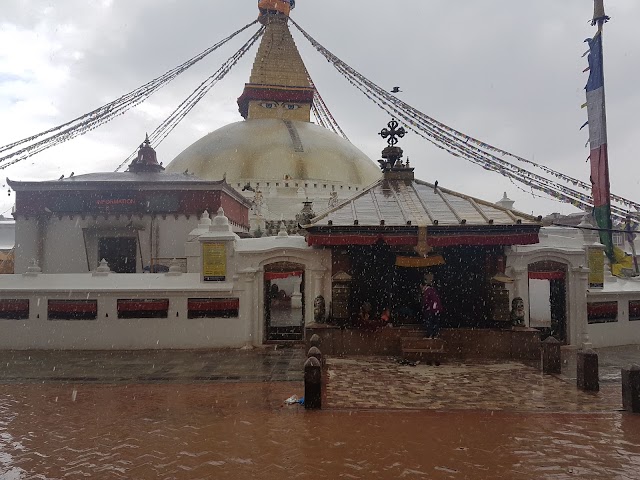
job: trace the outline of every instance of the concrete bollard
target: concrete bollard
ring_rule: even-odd
[[[317,358],[313,357],[309,357],[304,364],[304,374],[305,394],[304,403],[305,409],[321,409],[322,381],[322,372],[321,365]]]
[[[311,347],[314,347],[319,348],[319,347],[321,343],[321,339],[319,335],[315,334],[313,334],[310,339],[309,343]]]
[[[309,349],[307,356],[308,358],[313,357],[317,358],[323,368],[325,364],[322,353],[321,352],[317,347],[314,346]]]
[[[541,354],[542,360],[542,371],[546,374],[560,374],[562,365],[561,358],[561,343],[556,339],[554,337],[550,336],[542,342]]]
[[[590,349],[577,351],[577,385],[579,389],[586,391],[599,391],[599,375],[598,356],[596,352]]]
[[[640,365],[631,365],[631,366],[622,370],[622,386],[623,408],[626,411],[632,413],[640,413]]]

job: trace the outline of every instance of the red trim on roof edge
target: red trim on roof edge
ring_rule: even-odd
[[[537,232],[535,233],[485,235],[470,235],[427,237],[427,243],[431,246],[482,246],[515,245],[522,245],[535,244],[539,243],[539,237]]]
[[[539,242],[538,233],[526,233],[528,234],[468,235],[442,236],[428,236],[427,243],[434,247],[463,246],[486,246],[509,245],[522,245],[535,244]],[[309,234],[307,241],[308,245],[329,246],[360,245],[372,245],[381,240],[387,244],[393,246],[408,245],[413,246],[417,245],[417,235],[392,236],[388,235],[361,235],[353,234],[349,235],[331,234],[320,235],[316,234]]]
[[[548,272],[528,272],[528,279],[547,280],[561,280],[565,279],[565,273],[562,271],[552,271]]]

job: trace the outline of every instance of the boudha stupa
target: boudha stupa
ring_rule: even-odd
[[[177,173],[188,171],[201,179],[210,180],[224,179],[253,203],[250,214],[251,232],[259,230],[268,234],[277,234],[280,222],[284,221],[290,231],[297,231],[297,218],[305,206],[310,207],[317,213],[352,196],[380,178],[380,170],[376,164],[349,141],[332,131],[311,122],[311,112],[316,92],[290,31],[288,21],[294,2],[289,0],[263,0],[259,2],[260,21],[266,28],[251,71],[250,79],[238,99],[239,111],[244,120],[228,125],[208,134],[184,150],[167,166],[167,171]]]

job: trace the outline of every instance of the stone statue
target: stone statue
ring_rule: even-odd
[[[521,327],[525,326],[525,316],[524,303],[522,297],[516,297],[512,300],[511,307],[510,317],[511,325],[515,327]]]
[[[338,198],[338,194],[335,190],[330,193],[330,197],[328,203],[328,207],[331,208],[338,206],[339,202]]]
[[[326,311],[326,306],[324,297],[322,295],[318,295],[314,300],[314,321],[317,323],[324,323],[325,319]]]
[[[254,211],[257,216],[261,216],[264,203],[264,199],[261,190],[257,189],[259,190],[255,190],[253,203]]]

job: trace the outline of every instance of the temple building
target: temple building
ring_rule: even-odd
[[[102,259],[106,260],[112,271],[120,273],[142,273],[146,271],[168,271],[171,259],[184,257],[184,247],[189,231],[197,226],[203,212],[224,208],[235,231],[242,235],[249,235],[248,211],[250,203],[222,180],[213,181],[201,180],[187,173],[167,173],[157,160],[156,153],[147,140],[140,147],[137,158],[132,161],[126,172],[94,173],[41,182],[24,182],[7,179],[8,184],[17,193],[14,213],[16,234],[15,273],[25,273],[34,261],[44,273],[78,273],[94,271]]]

